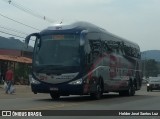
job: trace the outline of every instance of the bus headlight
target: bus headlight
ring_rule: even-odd
[[[78,80],[73,81],[68,84],[74,85],[78,85],[82,84],[82,79],[78,79]]]
[[[147,84],[147,86],[150,86],[150,84]]]
[[[40,82],[36,80],[32,77],[30,83],[33,84],[40,84]]]

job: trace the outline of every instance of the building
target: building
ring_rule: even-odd
[[[5,75],[4,75],[8,67],[10,66],[14,67],[14,72],[18,66],[18,65],[29,66],[32,62],[32,55],[33,47],[29,46],[27,49],[27,46],[23,42],[18,39],[12,38],[14,37],[9,38],[5,38],[0,36],[0,71],[1,77],[0,77],[1,79],[5,79]]]

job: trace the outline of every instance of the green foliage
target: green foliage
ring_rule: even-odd
[[[149,59],[151,60],[147,60],[143,61],[143,66],[144,70],[143,68],[144,76],[148,77],[152,76],[155,77],[159,74],[160,68],[159,67],[159,63],[153,59]]]
[[[16,82],[17,81],[19,81],[21,79],[28,79],[29,73],[29,69],[27,64],[20,64],[20,63],[16,65],[14,74]]]

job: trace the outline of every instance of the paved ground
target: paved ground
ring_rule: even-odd
[[[2,84],[1,86],[0,84],[0,99],[11,98],[15,98],[16,97],[17,98],[27,96],[29,95],[34,96],[34,95],[31,90],[31,87],[27,85],[14,85],[15,89],[15,93],[13,94],[6,94],[4,89]]]
[[[15,88],[16,90],[14,94],[6,94],[4,89],[3,86],[4,85],[0,85],[0,99],[8,99],[23,98],[32,97],[32,98],[44,96],[44,94],[39,94],[35,95],[31,90],[31,86],[25,85],[15,85]],[[146,88],[146,84],[144,84],[141,89],[141,90],[136,92],[136,93],[138,96],[140,92],[141,95],[146,95],[146,91],[147,93]],[[150,92],[147,94],[153,95],[154,97],[155,93],[157,96],[157,92]],[[48,95],[49,97],[49,94],[45,94],[46,96]]]
[[[3,89],[1,87],[0,90],[0,108],[3,110],[32,110],[159,110],[160,108],[160,103],[158,103],[160,99],[160,91],[147,92],[146,87],[146,85],[143,85],[141,90],[136,92],[136,96],[126,97],[119,97],[118,94],[105,94],[101,100],[91,100],[89,96],[76,96],[78,97],[73,96],[67,97],[63,97],[58,100],[52,100],[48,94],[41,94],[35,95],[31,92],[30,87],[31,86],[16,85],[16,91],[15,95],[5,94]],[[136,116],[138,117],[132,116],[125,116],[127,117],[121,116],[98,116],[100,117],[94,116],[95,117],[87,116],[63,116],[63,113],[62,116],[58,116],[50,117],[49,116],[43,117],[36,117],[39,119],[82,119],[80,118],[87,119],[116,119],[160,119],[159,116]],[[17,117],[11,117],[11,119],[17,119]],[[2,118],[1,116],[0,119],[6,119],[6,117]],[[27,119],[32,117],[26,117],[26,118]],[[25,118],[25,117],[19,117],[21,118]],[[35,119],[35,117],[32,118]]]
[[[26,85],[14,85],[15,89],[16,89],[17,93],[25,92],[28,91],[26,92],[30,91],[31,91],[31,90],[30,86]],[[0,91],[4,90],[3,87],[3,85],[0,85]]]

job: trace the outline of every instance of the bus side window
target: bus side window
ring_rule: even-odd
[[[97,40],[90,40],[91,52],[92,60],[94,61],[99,58],[102,54],[101,47],[101,40],[99,39]]]
[[[91,64],[91,49],[90,44],[88,39],[85,39],[84,49],[85,53],[85,59],[87,64]]]
[[[102,53],[101,47],[101,43],[100,34],[97,32],[91,32],[87,34],[87,39],[89,40],[89,44],[91,49],[90,59],[91,63],[95,61]]]
[[[108,46],[107,41],[103,41],[102,39],[101,44],[101,48],[102,52],[101,50],[102,54],[105,53],[112,52],[112,49]]]
[[[90,54],[91,50],[91,49],[88,39],[86,39],[84,46],[85,54]]]
[[[86,62],[87,64],[91,64],[92,63],[91,58],[91,52],[90,54],[86,54]]]

